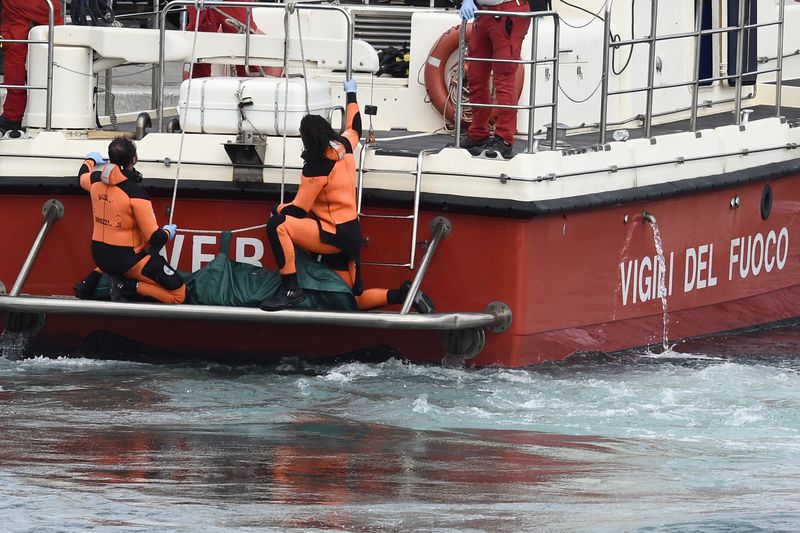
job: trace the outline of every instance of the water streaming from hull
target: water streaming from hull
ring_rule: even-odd
[[[669,321],[667,295],[666,277],[667,269],[661,234],[657,223],[654,219],[650,224],[652,228],[654,243],[657,255],[658,268],[659,270],[657,278],[658,288],[658,297],[661,299],[663,328],[662,335],[662,348],[665,353],[669,348]]]

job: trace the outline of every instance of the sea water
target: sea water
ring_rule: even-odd
[[[800,326],[789,326],[675,345],[666,351],[583,356],[527,369],[459,368],[411,364],[394,358],[380,363],[310,364],[291,359],[272,366],[187,362],[156,364],[33,355],[22,359],[0,358],[0,530],[41,532],[240,531],[475,531],[800,531]]]

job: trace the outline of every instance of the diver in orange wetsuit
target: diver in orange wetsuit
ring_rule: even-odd
[[[403,303],[411,283],[406,282],[397,289],[364,289],[360,277],[359,261],[361,242],[361,235],[356,203],[356,165],[353,151],[362,133],[361,117],[356,98],[356,81],[348,80],[343,83],[346,94],[346,128],[341,136],[334,131],[326,119],[318,115],[307,115],[301,120],[300,133],[304,148],[303,156],[304,162],[299,189],[293,201],[276,207],[268,221],[266,231],[281,277],[281,284],[275,296],[262,302],[261,309],[272,311],[294,306],[303,301],[304,295],[298,284],[295,262],[295,246],[314,254],[321,254],[324,262],[340,275],[352,289],[359,307],[363,310],[390,304]],[[419,292],[413,305],[420,312],[433,312],[433,305],[425,295]]]
[[[106,163],[98,152],[89,153],[79,172],[80,186],[91,194],[93,217],[92,254],[98,269],[75,286],[76,296],[85,297],[94,293],[101,271],[112,276],[111,300],[123,300],[129,297],[141,296],[149,297],[164,303],[179,304],[185,302],[186,288],[181,276],[169,267],[166,260],[156,252],[175,236],[177,229],[173,223],[159,228],[148,194],[140,185],[141,175],[133,167],[138,162],[135,144],[128,137],[118,137],[110,143],[108,150],[110,162]]]

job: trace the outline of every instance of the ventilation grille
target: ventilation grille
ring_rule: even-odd
[[[409,44],[411,33],[411,21],[412,9],[406,14],[395,10],[388,12],[359,10],[353,12],[354,20],[354,38],[366,41],[378,51],[391,46],[399,49]]]

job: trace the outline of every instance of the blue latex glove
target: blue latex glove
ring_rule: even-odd
[[[357,89],[356,82],[353,78],[349,80],[345,80],[343,84],[344,91],[347,93],[355,93]]]
[[[177,230],[177,226],[174,224],[165,224],[162,229],[168,232],[170,241],[173,240],[176,234]]]
[[[473,19],[476,10],[476,6],[474,0],[463,0],[462,5],[460,11],[460,15],[463,20],[469,20]]]
[[[87,160],[91,159],[93,160],[98,164],[103,164],[106,162],[105,160],[99,152],[94,151],[87,154],[85,159]]]

